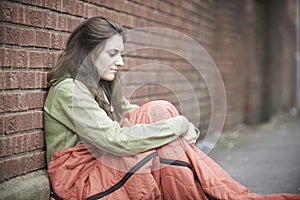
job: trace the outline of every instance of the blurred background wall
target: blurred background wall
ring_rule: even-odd
[[[128,29],[146,27],[162,27],[178,31],[194,39],[205,48],[216,64],[224,82],[227,100],[227,111],[224,129],[229,129],[241,123],[256,124],[267,120],[275,114],[289,109],[296,104],[296,0],[189,0],[185,1],[159,0],[148,1],[136,0],[117,0],[109,1],[89,0],[85,1],[75,0],[17,0],[13,1],[3,0],[0,4],[0,56],[1,75],[0,84],[0,179],[2,187],[0,196],[6,194],[5,198],[17,199],[22,195],[30,200],[34,197],[47,199],[48,186],[45,173],[45,146],[43,132],[42,106],[47,93],[46,73],[49,69],[54,66],[64,46],[69,34],[83,19],[98,15],[107,17],[117,21]],[[203,79],[185,59],[173,55],[169,52],[149,49],[130,54],[125,56],[126,68],[122,71],[125,73],[135,67],[147,63],[158,63],[171,67],[188,79],[197,95],[200,110],[195,110],[195,103],[181,86],[176,77],[172,77],[166,72],[162,71],[159,76],[169,84],[175,84],[178,89],[175,93],[168,88],[158,84],[147,84],[135,91],[131,98],[132,102],[140,104],[153,99],[166,99],[172,101],[180,110],[180,103],[189,108],[185,114],[192,122],[194,116],[201,112],[201,119],[196,122],[204,135],[211,119],[210,97],[207,87]],[[144,75],[156,77],[157,71],[148,72],[139,71],[125,82],[125,87],[134,87]],[[34,175],[30,184],[20,183],[19,178],[32,176],[30,175],[40,170],[43,182],[34,182],[38,175]],[[18,190],[11,186],[19,182],[22,187]],[[184,101],[178,101],[177,94],[185,96]],[[205,62],[199,58],[199,62]]]

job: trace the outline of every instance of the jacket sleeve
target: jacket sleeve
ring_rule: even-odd
[[[139,106],[135,104],[131,104],[126,98],[123,98],[123,102],[121,107],[122,109],[122,113],[123,115],[138,108],[139,108]]]
[[[107,115],[103,109],[101,109],[89,91],[80,81],[71,81],[59,84],[52,95],[54,95],[52,100],[51,107],[48,112],[53,117],[58,121],[66,126],[74,132],[78,134],[83,142],[87,142],[92,144],[98,148],[105,150],[116,155],[126,156],[127,155],[131,155],[159,147],[172,141],[177,138],[183,133],[187,132],[189,127],[189,121],[183,116],[178,116],[170,119],[164,120],[151,124],[140,124],[129,127],[121,128],[118,122],[111,120]]]

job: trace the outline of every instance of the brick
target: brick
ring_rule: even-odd
[[[2,134],[5,133],[5,119],[4,121],[5,117],[4,116],[0,116],[0,135],[4,135]]]
[[[43,112],[41,111],[36,111],[34,114],[34,127],[37,128],[43,128]]]
[[[5,62],[6,56],[5,57],[6,50],[4,48],[0,48],[0,56],[1,54],[0,59],[0,66],[5,66]]]
[[[42,111],[28,111],[26,112],[9,114],[5,116],[5,133],[8,134],[14,133],[17,132],[29,130],[37,128],[42,128],[43,126],[42,118],[43,119]]]
[[[38,108],[42,108],[46,93],[42,91],[38,91],[40,92],[21,92],[13,93],[1,94],[1,101],[3,100],[3,102],[1,102],[2,107],[3,107],[2,110],[6,112],[18,111],[22,111],[30,109]]]
[[[36,72],[35,75],[35,88],[47,88],[47,72]]]
[[[28,105],[27,105],[29,102],[28,94],[27,96],[25,93],[10,93],[6,94],[3,94],[1,95],[3,99],[4,111],[6,112],[17,111],[24,110],[28,109]]]
[[[38,51],[32,51],[28,52],[29,54],[29,67],[32,68],[41,68],[43,65],[43,53]]]
[[[66,16],[61,14],[62,15],[58,15],[58,20],[57,23],[58,21],[57,26],[57,30],[67,30]]]
[[[44,12],[41,11],[36,9],[28,8],[26,6],[25,11],[25,22],[27,25],[39,27],[43,27],[45,23],[45,16]]]
[[[0,93],[0,112],[4,112],[5,108],[4,101],[5,103],[4,99],[3,95],[4,97],[4,95]]]
[[[117,20],[119,24],[123,25],[121,26],[126,26],[129,20],[130,20],[128,15],[122,13],[121,12],[118,16]]]
[[[75,1],[73,2],[74,6],[74,14],[78,16],[82,16],[85,12],[85,7],[83,2],[77,1]]]
[[[47,72],[41,72],[35,71],[34,74],[34,88],[38,89],[39,88],[45,88],[44,81],[45,81],[44,77],[45,79],[44,74]],[[36,91],[35,93],[40,93],[40,91]]]
[[[10,2],[2,2],[0,5],[0,10],[4,12],[1,12],[0,17],[3,21],[18,23],[23,24],[25,23],[24,18],[24,7],[18,6],[17,5]]]
[[[19,87],[23,89],[34,88],[35,88],[35,72],[21,72],[23,73],[18,73],[19,83]]]
[[[14,59],[13,61],[14,56],[14,52],[16,51],[9,49],[5,49],[4,52],[5,50],[4,54],[1,55],[5,55],[3,57],[3,66],[6,67],[12,67],[13,65]]]
[[[26,51],[16,50],[18,51],[14,51],[13,58],[13,67],[18,67],[27,68],[28,66],[28,55],[27,51]]]
[[[37,39],[36,36],[36,30],[32,29],[22,29],[20,30],[21,32],[21,40],[20,45],[23,46],[35,46],[36,44]]]
[[[69,0],[66,0],[62,1],[62,11],[66,12],[71,14],[74,13],[74,4],[73,2],[75,1]],[[87,5],[86,3],[85,5]]]
[[[6,40],[5,38],[6,36],[6,27],[4,25],[0,25],[0,43],[3,43],[4,44]]]
[[[50,47],[56,49],[62,49],[63,46],[62,41],[63,43],[62,38],[63,38],[62,34],[58,33],[51,33],[51,43]]]
[[[62,49],[65,49],[69,36],[69,34],[62,34],[63,38],[62,36],[62,43],[61,41],[62,47]],[[60,53],[59,52],[59,54],[60,54]]]
[[[36,45],[42,47],[49,47],[50,45],[50,35],[49,31],[40,30],[36,30]]]
[[[4,72],[2,71],[0,71],[0,90],[3,90],[5,87],[5,81],[6,77],[4,76]]]
[[[45,152],[36,152],[38,153],[33,153],[26,155],[20,157],[20,171],[22,171],[22,173],[25,173],[36,170],[43,168],[46,166],[45,161]]]
[[[14,154],[23,153],[21,152],[26,152],[27,150],[27,134],[20,134],[22,135],[17,135],[12,137],[12,153]]]
[[[58,57],[61,54],[58,52],[52,52],[46,51],[48,52],[44,52],[43,55],[43,68],[51,68],[56,65]]]
[[[49,11],[45,13],[45,28],[55,29],[57,25],[57,18],[58,18],[56,13]]]
[[[15,10],[15,13],[13,17],[13,21],[17,23],[24,24],[26,24],[25,13],[25,7],[21,6],[16,6],[14,12]]]
[[[28,134],[28,151],[31,151],[43,148],[45,147],[45,145],[44,132],[42,131],[37,131],[39,132],[35,132]]]
[[[20,122],[19,124],[19,119],[18,115],[14,114],[10,115],[5,117],[5,133],[11,133],[20,131],[21,127]]]
[[[13,20],[14,11],[12,10],[14,10],[12,5],[7,2],[1,2],[0,4],[0,8],[1,12],[0,13],[0,17],[1,21],[7,21],[9,22]]]
[[[20,159],[20,168],[22,171],[22,172],[26,173],[34,170],[35,169],[34,164],[35,160],[34,162],[34,155],[32,154],[26,154],[28,155],[21,156]]]
[[[4,89],[15,89],[19,87],[19,82],[18,73],[16,72],[4,72],[5,81],[4,84]]]
[[[44,0],[44,7],[55,10],[61,11],[62,9],[62,0]]]
[[[12,150],[13,148],[13,142],[12,137],[1,137],[0,140],[0,157],[2,157],[10,155],[14,152]]]
[[[51,68],[53,65],[52,60],[53,62],[52,56],[53,58],[53,53],[49,52],[44,52],[43,55],[43,68]]]
[[[76,18],[68,18],[66,19],[67,23],[67,30],[71,32],[80,24],[81,20],[80,20]]]
[[[26,130],[30,130],[34,128],[35,128],[35,118],[34,113],[30,112],[26,113],[24,113],[18,116],[19,117],[18,122],[19,124],[20,122],[20,130],[22,131]]]
[[[19,28],[6,25],[1,25],[0,28],[0,43],[9,44],[20,44],[20,32]]]
[[[34,154],[35,158],[35,166],[36,170],[39,169],[41,169],[46,167],[46,154],[44,150],[43,152],[39,152]]]
[[[9,159],[3,160],[0,161],[0,181],[4,180],[5,179],[19,175],[21,171],[20,164],[20,159],[18,157],[14,157]]]
[[[46,154],[43,150],[43,152],[35,153],[34,156],[34,162],[35,170],[42,169],[46,167]]]
[[[93,16],[95,16],[95,14],[97,11],[97,7],[96,6],[87,4],[85,10],[85,17],[89,18]],[[106,15],[102,15],[102,16],[107,17]]]
[[[42,108],[44,103],[45,97],[45,92],[33,92],[28,95],[29,97],[29,106],[28,104],[29,109],[38,108]]]
[[[93,15],[91,15],[92,11],[90,10],[92,10],[94,6],[89,4],[85,4],[85,12],[83,17],[85,18],[89,18]],[[71,0],[67,0],[65,2],[69,1]]]
[[[56,65],[58,61],[60,56],[61,56],[61,53],[60,52],[56,52],[54,54],[53,52],[52,60],[53,58],[52,64],[53,62],[55,66]]]

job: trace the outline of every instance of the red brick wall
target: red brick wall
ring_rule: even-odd
[[[216,36],[216,49],[215,58],[222,75],[225,85],[227,97],[227,111],[225,127],[230,128],[240,123],[249,123],[253,124],[261,121],[262,111],[263,70],[264,49],[264,12],[263,7],[258,1],[248,0],[241,1],[239,0],[233,0],[231,1],[217,1],[216,8],[216,17],[217,21]]]
[[[46,74],[48,70],[54,66],[65,44],[67,38],[70,33],[83,19],[98,15],[107,17],[117,21],[127,28],[154,27],[163,27],[183,33],[199,42],[215,60],[225,83],[227,99],[227,113],[225,127],[230,128],[240,123],[249,122],[260,122],[263,93],[261,87],[265,88],[262,83],[265,78],[263,72],[264,53],[263,37],[265,29],[263,24],[268,22],[259,21],[265,14],[265,9],[260,1],[242,0],[205,0],[173,1],[169,0],[155,1],[144,1],[140,0],[124,1],[120,0],[108,1],[90,0],[86,1],[74,0],[18,0],[12,1],[2,0],[0,4],[0,56],[1,75],[0,87],[0,181],[36,170],[45,168],[45,146],[43,132],[42,106],[47,92]],[[184,114],[192,121],[198,125],[204,135],[210,122],[211,113],[210,96],[202,76],[206,74],[199,74],[186,59],[163,50],[144,50],[126,55],[124,59],[126,64],[123,75],[142,64],[157,63],[169,66],[185,78],[193,87],[198,102],[194,101],[179,81],[177,76],[172,76],[166,71],[144,71],[138,71],[131,74],[131,79],[125,80],[125,89],[137,87],[144,75],[166,81],[166,85],[149,84],[139,88],[131,98],[132,102],[140,104],[153,99],[166,99],[171,101],[179,108],[185,107]],[[206,63],[209,59],[201,57],[195,57],[197,62]],[[168,85],[176,85],[176,91],[169,90]],[[177,38],[173,38],[174,42],[172,48],[182,48],[176,45]],[[293,83],[286,81],[286,77],[282,82],[292,87]],[[289,96],[284,102],[291,102],[294,98]],[[161,39],[171,40],[167,35],[163,35]],[[275,95],[273,88],[268,87],[268,91]],[[195,105],[200,105],[200,110],[195,110]],[[134,41],[139,44],[146,41]],[[184,97],[179,101],[178,96]],[[199,122],[197,117],[201,114]],[[291,91],[288,95],[294,95]],[[281,106],[281,100],[277,105]]]
[[[286,110],[292,107],[295,101],[295,4],[296,1],[277,1],[232,0],[228,1],[216,1],[215,8],[216,18],[215,52],[213,55],[224,80],[227,98],[227,113],[226,117],[225,128],[230,128],[240,123],[255,124],[269,119],[275,113]]]
[[[245,6],[245,23],[243,27],[244,31],[244,38],[247,42],[243,44],[243,48],[246,55],[248,55],[244,59],[245,62],[244,69],[245,74],[244,79],[245,80],[244,97],[245,101],[244,106],[244,119],[246,123],[253,124],[257,123],[262,120],[263,106],[262,108],[263,94],[264,64],[265,50],[264,52],[265,42],[265,26],[264,15],[264,8],[262,4],[257,1],[251,1],[247,0]]]
[[[237,124],[243,122],[243,118],[244,112],[243,108],[245,99],[244,100],[245,89],[244,91],[245,83],[245,67],[242,67],[245,58],[244,45],[244,34],[243,25],[245,22],[244,17],[245,5],[245,1],[235,0],[230,1],[216,1],[216,26],[215,49],[216,51],[214,55],[217,65],[222,75],[224,81],[227,98],[227,109],[226,122],[225,124],[226,128],[230,128]]]

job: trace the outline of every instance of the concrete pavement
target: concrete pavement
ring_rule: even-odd
[[[282,193],[295,193],[300,194],[300,118],[292,117],[287,114],[283,114],[275,117],[268,123],[256,126],[240,126],[226,133],[223,133],[216,146],[208,155],[223,167],[233,178],[247,187],[253,192],[261,194]]]

